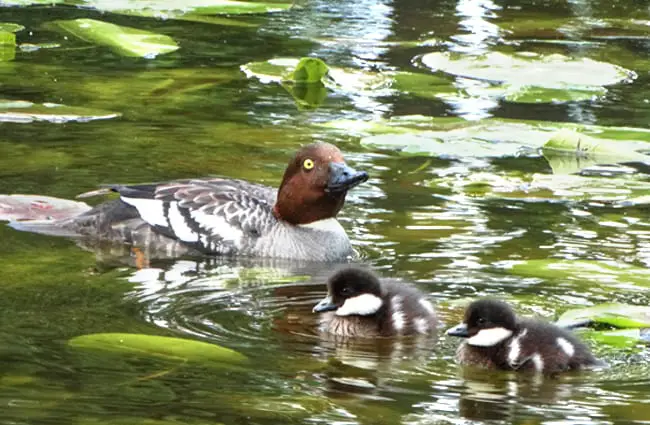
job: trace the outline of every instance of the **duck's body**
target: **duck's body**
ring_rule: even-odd
[[[74,216],[54,220],[16,221],[12,223],[15,228],[43,233],[116,241],[136,246],[144,246],[173,255],[182,255],[192,252],[214,255],[236,255],[283,258],[316,261],[336,261],[351,255],[353,251],[347,235],[335,217],[343,205],[347,190],[368,179],[366,172],[358,172],[345,165],[339,150],[331,144],[317,143],[303,148],[289,164],[279,190],[262,185],[236,179],[214,178],[171,181],[166,183],[126,186],[114,186],[90,194],[104,193],[110,190],[119,193],[120,199],[107,202]]]
[[[603,365],[575,335],[552,324],[536,320],[517,318],[508,305],[499,301],[486,299],[473,302],[467,309],[463,323],[446,331],[449,335],[467,338],[458,348],[457,359],[460,364],[478,366],[491,369],[526,371],[532,371],[549,374]]]
[[[314,307],[314,312],[322,313],[320,324],[321,331],[345,337],[389,337],[401,335],[428,334],[436,330],[437,318],[433,306],[420,291],[403,283],[385,280],[381,281],[369,271],[355,267],[348,267],[334,274],[328,281],[328,296]]]

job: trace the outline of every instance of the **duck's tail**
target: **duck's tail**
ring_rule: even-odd
[[[90,206],[82,202],[37,195],[0,195],[0,221],[9,221],[9,226],[18,230],[58,236],[75,236],[76,234],[64,225],[69,220],[90,210]]]

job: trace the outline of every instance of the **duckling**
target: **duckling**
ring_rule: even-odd
[[[603,365],[575,335],[552,324],[532,319],[518,319],[509,305],[501,301],[490,299],[481,299],[471,303],[465,311],[464,322],[448,330],[447,335],[468,338],[457,350],[457,359],[460,364],[481,366],[487,368],[507,370],[528,370],[548,374]]]
[[[398,282],[382,281],[370,271],[357,267],[346,267],[333,274],[327,282],[328,295],[313,308],[313,312],[323,313],[320,327],[322,331],[345,337],[389,337],[399,335],[427,334],[435,330],[437,323],[437,317],[433,306],[419,290]]]

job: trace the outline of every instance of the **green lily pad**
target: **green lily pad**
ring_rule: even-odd
[[[570,310],[563,313],[557,321],[558,326],[567,327],[572,327],[579,326],[590,323],[603,324],[609,325],[620,328],[633,328],[650,327],[650,307],[646,306],[638,306],[615,303],[608,303],[589,307]]]
[[[142,16],[158,17],[165,19],[176,19],[181,18],[185,15],[205,15],[226,14],[230,15],[251,14],[262,14],[283,11],[292,8],[293,3],[280,3],[245,1],[227,0],[183,0],[171,2],[166,0],[128,0],[124,1],[102,0],[66,0],[66,3],[78,6],[92,8],[104,12],[127,14],[134,14],[138,13]]]
[[[591,101],[603,96],[607,93],[607,89],[599,86],[595,86],[560,88],[550,88],[531,86],[505,86],[503,97],[506,101],[517,103],[562,103],[566,102]]]
[[[75,348],[88,349],[138,355],[158,357],[176,360],[205,363],[224,363],[234,365],[244,364],[249,360],[243,355],[233,350],[213,344],[186,339],[150,335],[121,333],[99,333],[79,336],[68,340],[68,346]]]
[[[435,71],[441,71],[456,76],[503,84],[525,87],[530,86],[552,88],[563,88],[575,86],[579,88],[587,86],[607,86],[623,82],[636,75],[633,72],[618,66],[585,58],[574,59],[558,54],[544,55],[528,52],[521,52],[511,55],[498,52],[491,52],[481,56],[470,56],[444,52],[435,52],[423,56],[421,60],[424,65]]]
[[[0,62],[13,60],[15,58],[16,42],[15,34],[11,32],[5,31],[0,31]]]
[[[20,6],[41,5],[52,5],[64,2],[66,0],[2,0],[1,5],[4,6]]]
[[[305,57],[300,60],[291,73],[290,77],[286,79],[300,83],[319,83],[327,74],[329,70],[328,66],[320,59],[311,57]]]
[[[55,29],[59,29],[80,39],[88,42],[109,47],[115,52],[124,56],[151,58],[177,50],[179,47],[171,37],[142,30],[117,25],[92,19],[81,18],[83,19],[51,22],[48,26]]]
[[[11,23],[0,23],[0,32],[8,32],[15,33],[24,30],[25,27],[19,24]]]
[[[637,152],[637,150],[650,150],[650,144],[641,142],[627,142],[597,138],[568,129],[564,129],[557,132],[545,143],[543,147],[545,151],[552,151],[568,153],[581,157],[598,157],[607,159],[617,162],[634,161],[645,162],[650,160],[650,156]]]
[[[622,289],[637,290],[647,290],[650,286],[650,269],[643,268],[621,263],[581,260],[564,260],[540,259],[517,262],[510,262],[504,263],[502,269],[509,273],[522,276],[548,279],[587,282],[591,284],[601,284],[605,286],[610,286]]]
[[[587,332],[580,332],[584,337],[602,344],[604,344],[621,349],[628,348],[626,349],[634,348],[642,344],[647,344],[650,340],[650,330],[646,329],[620,329],[616,330],[611,330],[601,331],[591,330]]]
[[[79,122],[86,122],[96,120],[109,119],[119,117],[119,113],[87,108],[73,107],[53,103],[36,104],[26,101],[17,101],[0,99],[0,122],[5,122],[28,123],[36,121],[44,121],[54,123]]]

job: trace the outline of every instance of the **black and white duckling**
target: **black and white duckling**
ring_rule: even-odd
[[[457,362],[466,365],[475,365],[493,369],[512,370],[529,370],[548,374],[603,365],[575,335],[550,323],[529,319],[519,319],[508,304],[494,299],[483,299],[472,302],[465,310],[464,322],[446,331],[448,335],[468,338],[457,350]]]
[[[382,281],[370,271],[356,267],[346,267],[332,275],[327,282],[328,295],[313,308],[314,312],[323,313],[321,320],[321,330],[336,335],[350,337],[387,337],[400,335],[427,334],[435,330],[437,322],[436,314],[433,306],[419,290],[398,282]]]

